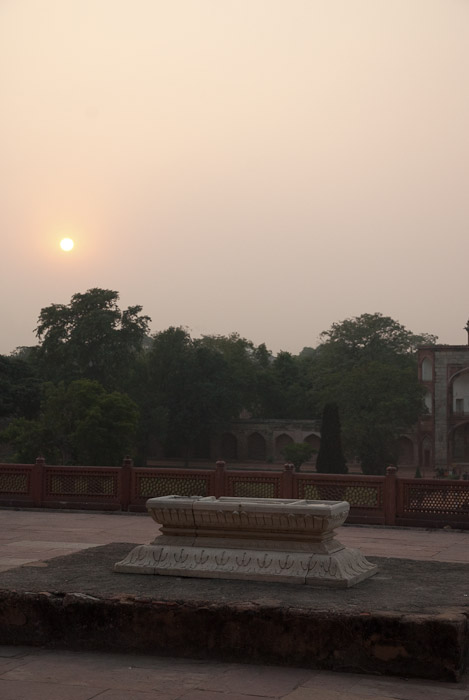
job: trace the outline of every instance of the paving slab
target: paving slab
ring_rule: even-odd
[[[258,697],[267,700],[390,700],[467,700],[469,693],[469,681],[468,677],[460,684],[423,681],[415,679],[372,677],[358,674],[334,673],[258,665],[231,664],[220,662],[170,658],[151,655],[59,650],[25,647],[0,647],[0,661],[8,660],[19,672],[6,674],[0,666],[0,698],[9,700],[87,698],[101,700],[253,700]],[[136,689],[142,679],[151,690]]]
[[[380,568],[377,575],[350,589],[315,589],[287,584],[188,578],[115,573],[113,567],[134,545],[127,543],[114,543],[87,549],[49,560],[44,568],[22,567],[0,573],[0,636],[7,644],[44,645],[61,647],[136,651],[288,666],[423,677],[456,680],[463,672],[468,649],[469,585],[469,568],[467,564],[416,561],[407,559],[373,558]],[[134,689],[147,692],[153,689],[146,687]],[[220,692],[219,688],[205,688],[213,692]]]
[[[74,542],[90,547],[113,542],[128,542],[149,543],[159,534],[159,528],[149,515],[144,513],[109,513],[54,511],[39,509],[22,510],[3,508],[0,512],[0,570],[16,566],[12,559],[25,559],[25,541],[31,546],[29,560],[33,558],[41,561],[63,554],[74,551]],[[366,556],[409,558],[427,560],[469,562],[469,532],[443,529],[401,528],[394,527],[346,525],[337,530],[338,539],[347,547],[357,548]],[[56,553],[51,543],[62,544],[67,543],[67,547]],[[40,542],[47,542],[49,549],[40,548]]]

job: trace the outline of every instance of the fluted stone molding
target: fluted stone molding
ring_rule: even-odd
[[[135,547],[125,559],[114,566],[117,572],[213,578],[219,578],[300,583],[314,586],[349,587],[376,573],[377,567],[356,550],[345,548],[334,536],[334,530],[344,522],[349,512],[349,504],[345,502],[253,498],[164,496],[148,500],[147,507],[153,519],[162,526],[161,533],[152,544]]]

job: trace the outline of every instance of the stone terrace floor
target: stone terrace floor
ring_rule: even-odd
[[[135,700],[297,700],[469,700],[469,675],[458,684],[264,666],[110,653],[60,651],[56,650],[0,646],[0,699],[9,700]],[[20,566],[41,567],[45,560],[95,546],[115,542],[148,543],[156,536],[156,524],[146,515],[2,509],[0,513],[0,572]],[[356,526],[346,526],[339,529],[337,538],[346,545],[359,548],[365,555],[465,563],[469,563],[469,532]]]

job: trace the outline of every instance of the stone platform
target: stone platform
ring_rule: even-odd
[[[42,645],[56,648],[117,650],[333,670],[457,681],[462,673],[469,648],[468,618],[469,614],[469,565],[456,563],[370,558],[379,568],[378,574],[349,589],[311,588],[286,584],[157,576],[121,575],[113,572],[113,565],[129,552],[129,543],[114,543],[53,559],[39,567],[11,569],[0,574],[0,637],[5,645]]]

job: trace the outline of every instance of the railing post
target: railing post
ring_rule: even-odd
[[[396,519],[397,488],[397,468],[391,465],[387,467],[384,488],[384,505],[385,525],[395,525]]]
[[[131,501],[131,470],[133,466],[133,461],[130,456],[126,456],[123,461],[121,475],[121,493],[120,497],[121,503],[121,509],[127,512]]]
[[[282,493],[281,497],[287,499],[293,499],[293,477],[294,465],[291,463],[285,463],[284,466],[284,471],[282,475]]]
[[[43,479],[44,481],[44,471],[45,461],[44,457],[36,457],[35,464],[31,477],[31,493],[33,501],[35,507],[42,507],[44,488]]]
[[[224,495],[225,469],[225,461],[221,460],[216,461],[214,485],[215,491],[213,495],[218,498]]]

